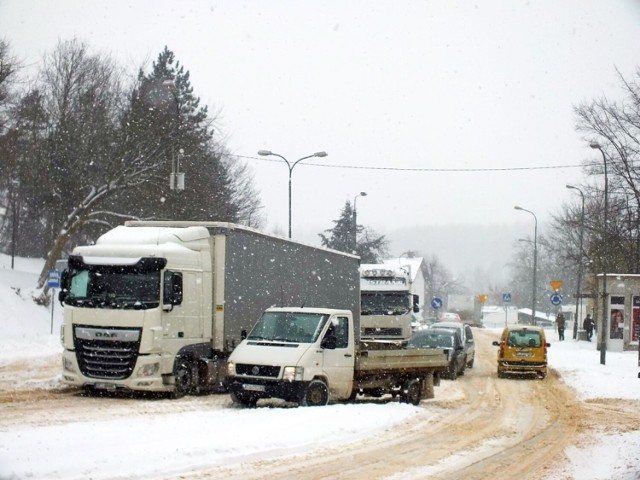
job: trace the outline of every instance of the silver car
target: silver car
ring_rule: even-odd
[[[447,329],[458,331],[462,339],[466,356],[468,368],[473,368],[475,357],[475,344],[472,330],[470,326],[462,322],[441,322],[443,321],[432,324],[430,328]]]

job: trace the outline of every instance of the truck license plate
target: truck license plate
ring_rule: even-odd
[[[515,354],[516,356],[525,357],[529,357],[533,354],[530,352],[516,352]]]
[[[265,387],[264,385],[244,384],[243,383],[243,388],[244,390],[253,391],[263,392],[265,391]]]
[[[116,386],[115,384],[100,383],[96,383],[94,387],[94,388],[102,390],[106,390],[115,391],[117,387]]]

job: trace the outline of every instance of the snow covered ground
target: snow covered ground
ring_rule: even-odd
[[[0,428],[0,479],[45,478],[61,479],[82,478],[149,478],[196,469],[201,466],[223,465],[244,457],[255,459],[278,452],[293,454],[356,441],[408,420],[415,415],[429,415],[428,409],[402,404],[381,404],[361,403],[314,408],[280,409],[248,409],[226,408],[157,416],[141,415],[108,422],[82,421],[50,426]],[[6,384],[6,365],[18,359],[35,359],[61,353],[58,337],[62,308],[56,303],[52,316],[50,308],[36,306],[30,299],[42,261],[16,259],[16,270],[10,270],[10,258],[0,255],[0,384]],[[549,350],[550,364],[583,401],[606,398],[619,402],[640,400],[638,352],[607,352],[606,365],[601,365],[595,342],[557,341],[554,331],[548,333],[552,346]],[[567,463],[545,478],[556,480],[568,478],[593,479],[640,479],[640,430],[590,435],[587,447],[566,449]],[[498,334],[505,312],[485,313],[485,323]],[[43,382],[39,387],[45,389],[60,386],[59,375]],[[108,457],[94,450],[95,444],[86,440],[91,437],[101,438],[100,449],[111,452]],[[443,382],[436,395],[447,395],[452,382]],[[173,443],[164,441],[167,436],[182,439],[178,450]],[[8,408],[0,404],[0,415]],[[238,430],[238,424],[249,426]],[[285,431],[288,435],[273,435]]]

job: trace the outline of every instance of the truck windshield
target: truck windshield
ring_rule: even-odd
[[[93,308],[132,309],[146,309],[158,307],[160,300],[160,271],[141,270],[135,267],[91,266],[87,268],[70,270],[70,288],[65,300],[67,304],[80,307]]]
[[[299,343],[312,343],[317,340],[329,316],[325,314],[308,313],[300,312],[265,312],[255,326],[248,337],[248,340],[260,340],[277,341]]]
[[[361,315],[403,315],[411,312],[411,297],[405,292],[361,292]]]

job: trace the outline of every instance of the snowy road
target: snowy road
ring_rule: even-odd
[[[574,441],[587,413],[584,407],[575,401],[569,390],[552,374],[544,381],[533,379],[498,379],[495,372],[495,349],[490,344],[492,337],[481,331],[477,333],[479,353],[476,367],[454,383],[442,381],[448,392],[436,388],[436,399],[421,402],[422,411],[407,421],[356,444],[328,448],[289,458],[277,458],[244,464],[242,468],[210,469],[179,478],[198,480],[209,478],[248,479],[271,478],[322,479],[417,479],[522,478],[541,479],[551,475],[553,463],[563,463],[563,448]]]
[[[84,397],[77,392],[59,387],[59,354],[14,361],[0,366],[0,464],[0,478],[142,478],[199,480],[209,478],[248,479],[273,478],[320,479],[374,479],[407,480],[427,478],[504,478],[507,471],[510,478],[564,478],[559,469],[566,463],[565,448],[580,446],[581,432],[639,430],[638,402],[625,403],[602,401],[579,402],[552,371],[546,380],[498,379],[495,373],[495,348],[491,346],[494,334],[478,329],[476,367],[454,382],[444,380],[436,390],[436,399],[424,401],[417,407],[380,399],[314,408],[290,408],[282,404],[260,404],[256,409],[235,408],[227,395],[189,397],[177,400],[118,397]]]

